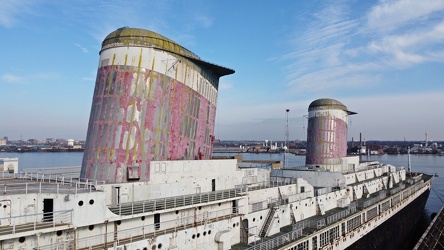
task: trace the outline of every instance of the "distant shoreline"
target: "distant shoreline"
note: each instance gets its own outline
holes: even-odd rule
[[[25,150],[21,149],[21,150],[16,149],[8,150],[0,150],[0,154],[1,152],[8,153],[46,153],[46,152],[48,153],[67,152],[84,152],[84,149],[72,149],[64,148],[62,149],[52,149],[34,150]]]
[[[19,149],[0,150],[0,153],[48,153],[69,152],[84,152],[84,149],[75,149],[64,148],[60,149],[56,149],[28,150],[17,150]],[[256,152],[237,150],[218,150],[216,147],[213,151],[213,153],[235,154],[282,154],[283,152],[270,151],[266,152]],[[416,153],[411,153],[411,155],[429,155],[444,156],[443,154],[435,153],[422,153],[414,152]],[[390,155],[403,155],[408,153],[401,152],[397,154],[388,153],[384,153]],[[293,152],[289,152],[287,153],[298,155],[306,155],[304,154],[298,154]],[[367,156],[363,154],[362,156]],[[379,154],[379,155],[383,155],[383,154]]]

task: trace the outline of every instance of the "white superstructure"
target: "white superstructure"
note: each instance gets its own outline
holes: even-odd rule
[[[22,172],[13,179],[2,179],[0,183],[3,192],[0,209],[0,243],[1,249],[219,249],[233,249],[232,247],[259,249],[291,249],[295,246],[304,246],[300,249],[318,249],[329,246],[339,250],[349,246],[402,209],[430,188],[432,177],[423,175],[407,178],[405,169],[373,162],[362,163],[352,171],[334,172],[306,169],[284,169],[272,170],[271,166],[241,167],[235,159],[222,160],[180,161],[151,161],[151,181],[113,184],[85,183],[71,178],[80,172],[75,168],[63,169],[57,173],[53,171]],[[350,157],[350,161],[357,161],[356,157]]]
[[[18,173],[18,158],[0,158],[0,174],[1,172],[6,173]]]

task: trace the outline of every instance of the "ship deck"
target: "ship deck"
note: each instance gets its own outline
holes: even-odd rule
[[[412,175],[405,181],[401,182],[389,189],[382,190],[375,193],[366,198],[362,198],[351,203],[350,206],[343,208],[337,208],[327,211],[322,215],[317,215],[298,222],[295,224],[281,228],[280,232],[274,235],[262,239],[251,244],[240,243],[232,246],[232,250],[249,249],[253,250],[260,249],[276,249],[286,243],[300,239],[325,228],[341,220],[353,217],[357,213],[361,212],[371,207],[377,203],[388,198],[393,198],[393,197],[415,185],[422,180],[426,182],[430,181],[433,177],[432,175],[421,174],[419,175]],[[441,229],[444,228],[444,212],[442,218],[442,225]],[[441,235],[441,240],[444,239],[444,235]],[[430,249],[428,248],[419,248],[422,249]],[[444,249],[444,248],[435,248],[438,249]]]
[[[57,168],[31,169],[24,170],[16,174],[3,174],[0,178],[0,191],[5,195],[16,195],[36,193],[73,194],[91,192],[96,191],[95,187],[97,183],[79,180],[80,172],[80,167],[61,167]]]
[[[29,179],[5,178],[7,179],[0,179],[0,189],[3,195],[15,195],[35,193],[45,193],[68,194],[73,194],[91,192],[96,191],[94,185],[89,184],[80,182],[60,181],[51,181],[47,179],[43,180]]]

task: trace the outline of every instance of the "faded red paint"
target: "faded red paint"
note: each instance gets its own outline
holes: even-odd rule
[[[143,72],[132,67],[126,66],[108,66],[99,68],[93,99],[81,176],[85,179],[94,179],[98,181],[117,182],[126,182],[128,176],[135,176],[142,181],[149,180],[149,165],[152,160],[193,160],[199,158],[210,159],[212,152],[212,137],[214,130],[216,107],[205,98],[184,84],[159,73],[147,69]],[[135,168],[131,167],[138,167],[137,174],[133,172]]]
[[[318,116],[309,118],[308,122],[307,139],[307,147],[306,164],[329,165],[333,163],[332,160],[347,156],[347,123],[340,119],[332,116]]]

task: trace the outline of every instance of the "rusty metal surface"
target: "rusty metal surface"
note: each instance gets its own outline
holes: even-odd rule
[[[329,116],[322,116],[318,117],[312,117],[308,119],[307,142],[307,147],[306,164],[331,165],[340,163],[340,158],[346,156],[347,150],[347,124],[341,119]]]
[[[357,114],[354,112],[348,111],[347,107],[337,100],[326,98],[321,99],[317,99],[310,104],[308,109],[309,113],[307,135],[307,147],[306,164],[323,166],[321,165],[336,165],[341,164],[341,158],[347,156],[347,139],[348,115]]]
[[[163,50],[186,58],[202,68],[207,68],[206,72],[201,72],[207,74],[214,74],[216,78],[224,75],[233,74],[234,70],[205,61],[195,54],[177,43],[161,35],[152,31],[143,29],[124,27],[110,33],[104,40],[102,44],[102,51],[110,48],[121,47],[147,47]]]
[[[183,54],[192,58],[181,57],[175,48],[184,48],[153,32],[144,30],[126,28],[112,33],[106,39],[114,39],[115,44],[104,42],[95,87],[80,179],[120,183],[135,180],[146,181],[150,179],[150,162],[154,160],[183,160],[210,159],[212,154],[217,97],[217,89],[219,77],[234,71],[202,61],[193,54]],[[163,39],[164,50],[158,50],[153,46],[155,39]],[[132,43],[122,38],[130,35],[137,38],[138,44],[132,47]],[[127,43],[126,48],[118,45],[123,41]],[[143,47],[145,41],[153,42]]]
[[[154,47],[178,54],[187,57],[196,59],[200,59],[197,55],[186,49],[175,42],[159,34],[149,30],[134,28],[124,27],[112,32],[106,37],[102,43],[102,50],[118,46],[133,46]]]
[[[338,101],[334,99],[326,98],[321,98],[323,99],[318,99],[314,101],[310,104],[308,109],[309,111],[314,110],[324,110],[333,109],[342,110],[346,112],[350,115],[357,114],[356,112],[350,111],[349,111],[345,105]]]

